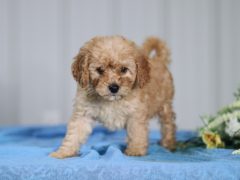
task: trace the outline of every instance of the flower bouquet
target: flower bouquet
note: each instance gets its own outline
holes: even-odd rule
[[[204,125],[203,127],[199,129],[199,134],[203,142],[207,147],[208,148],[231,148],[238,149],[233,152],[233,154],[240,154],[240,100],[240,87],[237,92],[234,94],[236,99],[232,104],[228,105],[217,112],[218,113],[214,116],[203,116],[202,118]]]
[[[192,147],[196,147],[219,148],[225,148],[238,149],[234,151],[233,150],[233,154],[240,154],[240,87],[236,93],[234,93],[235,98],[234,102],[224,107],[213,116],[202,116],[201,118],[203,122],[203,127],[199,128],[198,132],[199,136],[195,137],[183,142],[178,142],[178,147],[179,149],[183,149]]]

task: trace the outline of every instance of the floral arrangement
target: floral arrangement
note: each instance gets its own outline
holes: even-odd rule
[[[233,103],[223,108],[214,116],[203,116],[202,118],[204,125],[203,127],[199,129],[199,134],[203,143],[208,147],[206,148],[233,148],[238,149],[233,152],[233,154],[240,154],[240,100],[240,87],[237,92],[234,94],[236,99]]]

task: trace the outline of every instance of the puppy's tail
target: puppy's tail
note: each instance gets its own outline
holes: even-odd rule
[[[143,44],[143,49],[148,57],[151,59],[152,58],[156,58],[160,60],[160,61],[166,65],[169,65],[171,61],[170,60],[170,52],[165,42],[155,37],[148,37]],[[150,57],[153,50],[155,51],[155,53],[153,57]]]

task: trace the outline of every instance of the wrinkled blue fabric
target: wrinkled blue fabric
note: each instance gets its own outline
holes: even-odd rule
[[[150,144],[148,151],[148,155],[141,157],[129,157],[123,154],[126,145],[125,140],[126,134],[125,130],[112,132],[102,127],[96,127],[85,145],[82,146],[79,156],[60,160],[49,157],[48,154],[57,149],[61,142],[66,130],[65,126],[41,127],[8,127],[0,128],[0,180],[11,179],[23,179],[44,180],[65,179],[74,180],[78,179],[82,180],[87,179],[101,179],[105,180],[110,179],[138,179],[136,180],[145,179],[180,179],[225,179],[229,180],[234,179],[240,179],[240,156],[231,154],[232,150],[220,149],[209,150],[202,148],[191,148],[177,151],[172,153],[158,145],[160,136],[158,131],[154,131],[150,132],[149,140]],[[184,131],[180,131],[177,135],[177,140],[186,140],[196,135],[196,133]]]

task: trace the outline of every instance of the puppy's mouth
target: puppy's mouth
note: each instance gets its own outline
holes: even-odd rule
[[[110,101],[114,101],[119,100],[123,97],[120,95],[115,94],[111,94],[109,95],[105,95],[104,98]]]

